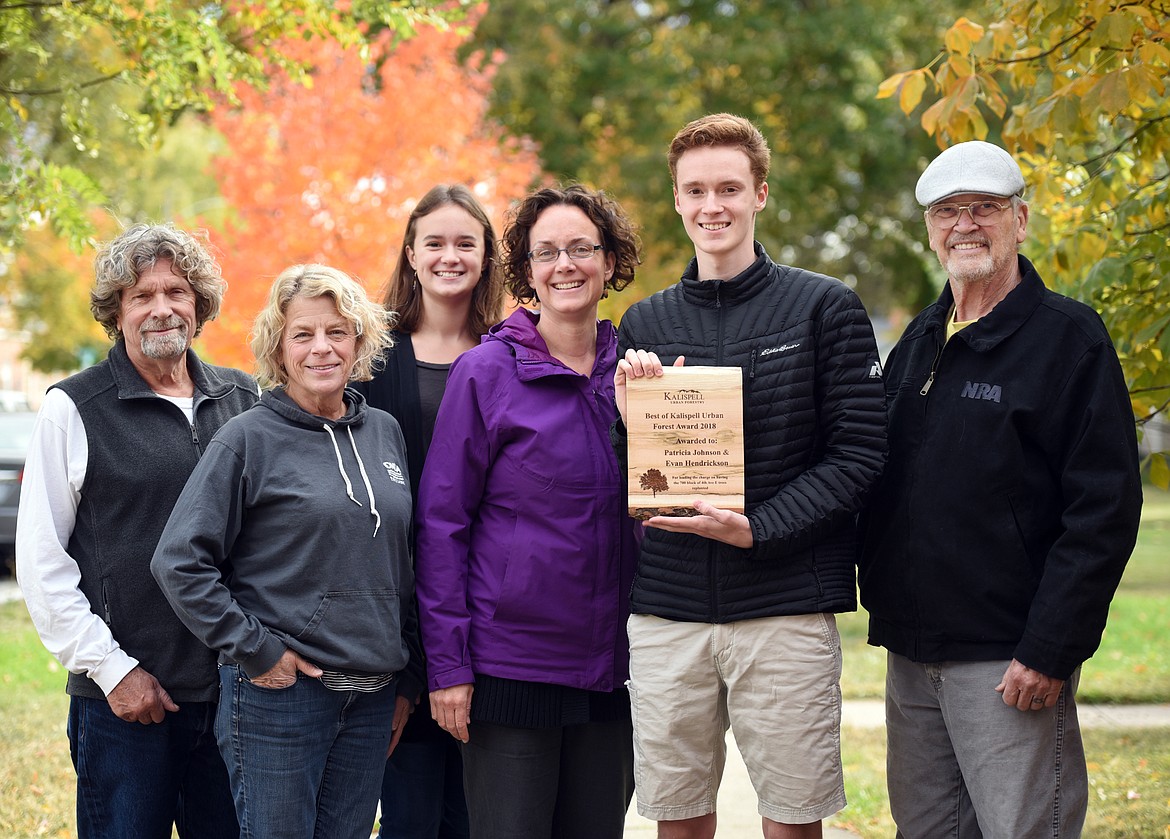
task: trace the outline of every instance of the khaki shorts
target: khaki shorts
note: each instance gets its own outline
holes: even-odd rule
[[[628,625],[631,648],[630,693],[633,712],[637,809],[642,816],[656,820],[688,819],[714,813],[726,755],[726,732],[730,725],[759,800],[758,812],[767,819],[786,824],[810,823],[830,816],[846,806],[840,753],[841,649],[834,616],[828,613],[755,619],[725,624],[678,622],[647,615],[632,615]]]

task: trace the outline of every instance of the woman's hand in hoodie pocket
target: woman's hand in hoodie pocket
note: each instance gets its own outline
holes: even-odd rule
[[[250,680],[252,684],[259,687],[278,690],[290,687],[296,682],[299,673],[303,673],[313,678],[320,678],[323,670],[287,648],[275,665],[263,674]]]

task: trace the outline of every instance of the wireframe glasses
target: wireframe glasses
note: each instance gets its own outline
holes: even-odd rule
[[[1001,212],[1010,208],[1011,204],[1004,205],[995,201],[986,200],[963,204],[950,203],[933,205],[924,212],[926,216],[937,228],[945,230],[954,227],[957,223],[963,211],[967,211],[974,223],[982,226],[991,222]]]
[[[584,260],[590,258],[595,252],[605,249],[602,244],[587,244],[581,243],[562,248],[539,247],[527,253],[527,257],[534,263],[548,263],[556,261],[562,252],[567,253],[571,260]]]

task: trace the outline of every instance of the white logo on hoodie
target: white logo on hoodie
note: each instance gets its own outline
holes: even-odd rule
[[[397,484],[404,485],[405,482],[402,470],[396,463],[390,462],[382,462],[390,478]]]

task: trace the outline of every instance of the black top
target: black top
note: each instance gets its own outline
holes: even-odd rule
[[[514,680],[484,675],[477,675],[472,701],[471,718],[473,722],[484,722],[530,729],[551,728],[595,722],[604,722],[628,719],[630,714],[629,696],[624,686],[611,692],[593,691],[559,685]]]
[[[420,361],[415,361],[425,449],[429,449],[438,412],[445,391],[451,363],[442,364]]]

